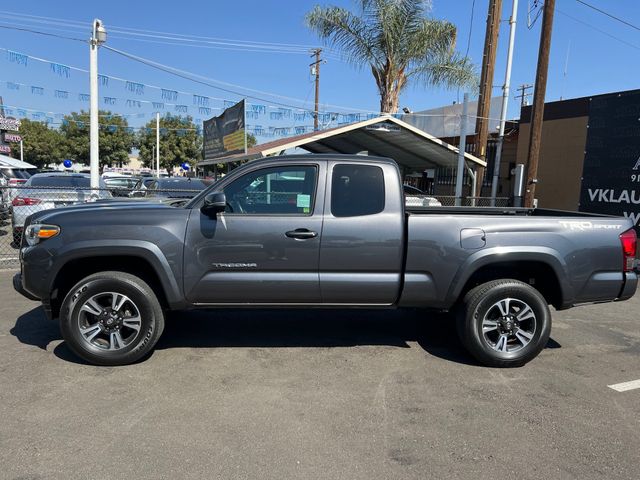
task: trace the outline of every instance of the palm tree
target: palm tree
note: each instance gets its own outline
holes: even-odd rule
[[[428,86],[444,86],[448,88],[473,85],[477,82],[474,68],[469,59],[455,52],[456,28],[451,22],[429,18],[430,2],[426,0],[358,0],[360,13],[356,14],[340,7],[330,6],[326,7],[316,6],[306,15],[306,23],[313,30],[330,46],[339,49],[346,59],[357,66],[370,66],[380,94],[380,113],[397,113],[400,92],[413,80]]]

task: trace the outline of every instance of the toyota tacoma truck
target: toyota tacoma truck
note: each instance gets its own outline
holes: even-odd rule
[[[418,308],[452,312],[463,345],[481,364],[497,367],[521,366],[535,357],[547,344],[551,328],[550,304],[558,310],[589,303],[627,300],[635,293],[637,282],[635,270],[636,234],[630,219],[549,210],[516,208],[406,207],[399,168],[392,160],[369,156],[301,155],[269,158],[244,164],[179,208],[144,202],[105,202],[72,206],[36,213],[27,219],[21,242],[21,272],[14,277],[14,288],[28,298],[40,300],[48,317],[58,319],[64,340],[77,355],[95,365],[120,365],[135,362],[151,352],[162,333],[166,311],[204,308],[213,310],[228,307],[319,308]]]

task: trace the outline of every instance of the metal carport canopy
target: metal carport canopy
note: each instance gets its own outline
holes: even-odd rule
[[[279,154],[289,149],[298,147],[313,153],[328,153],[355,154],[365,151],[372,155],[392,158],[406,170],[423,171],[428,168],[457,166],[458,148],[443,141],[403,121],[391,116],[384,115],[375,118],[329,129],[302,134],[265,143],[249,148],[246,154],[238,154],[198,162],[197,167],[229,162],[256,159]],[[486,162],[466,152],[465,159],[472,164],[486,166]]]

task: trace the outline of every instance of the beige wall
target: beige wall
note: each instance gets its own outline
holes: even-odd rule
[[[587,132],[588,116],[544,121],[543,126],[541,148],[538,172],[538,183],[536,189],[536,195],[539,207],[572,210],[578,210],[582,173]],[[519,139],[517,147],[517,163],[526,164],[530,127],[530,123],[522,123],[520,126]]]

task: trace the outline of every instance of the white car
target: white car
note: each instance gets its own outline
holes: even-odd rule
[[[405,206],[412,207],[429,207],[442,206],[440,201],[433,197],[427,196],[424,192],[417,188],[409,185],[404,184],[403,188],[405,199]]]

